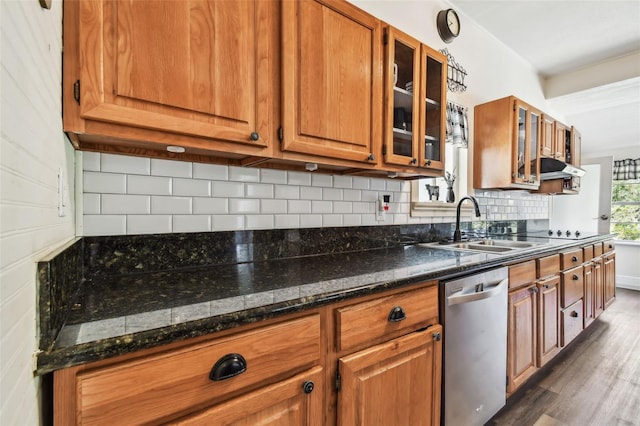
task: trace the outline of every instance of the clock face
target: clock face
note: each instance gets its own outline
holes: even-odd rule
[[[458,36],[460,31],[460,24],[459,19],[455,11],[451,9],[450,8],[447,12],[446,17],[447,21],[447,25],[454,36]]]

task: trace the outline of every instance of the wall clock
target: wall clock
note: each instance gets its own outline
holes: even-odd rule
[[[445,43],[449,43],[460,34],[460,23],[459,18],[456,12],[452,9],[447,9],[439,12],[437,16],[437,27],[439,34],[441,38]]]

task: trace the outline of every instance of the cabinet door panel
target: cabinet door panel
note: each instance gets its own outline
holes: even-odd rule
[[[81,63],[81,117],[88,119],[180,134],[228,140],[263,147],[267,145],[269,134],[266,124],[269,92],[269,34],[273,31],[266,6],[257,1],[234,2],[197,0],[171,1],[140,0],[136,1],[101,1],[81,2],[79,31]],[[259,132],[260,138],[257,142],[250,139],[251,132]]]
[[[538,283],[538,316],[539,320],[538,337],[538,367],[542,366],[557,354],[560,349],[559,320],[559,314],[560,310],[559,303],[559,295],[560,277],[557,275]]]
[[[615,299],[615,255],[610,254],[604,257],[603,271],[603,275],[604,283],[603,281],[604,293],[604,304],[605,310]]]
[[[173,424],[187,426],[194,425],[214,425],[255,426],[321,426],[323,422],[322,401],[322,389],[324,388],[322,380],[322,368],[318,367],[311,371],[258,390],[176,422]],[[312,392],[306,393],[302,390],[305,382],[312,382],[314,386]]]
[[[380,21],[345,2],[330,0],[307,0],[282,3],[283,15],[283,150],[376,164],[380,145],[382,115],[382,44]]]
[[[512,393],[536,371],[536,341],[537,321],[536,310],[535,284],[509,293],[508,319],[508,349],[507,364],[508,381],[507,392]]]
[[[440,425],[440,398],[442,341],[434,339],[433,334],[442,332],[441,326],[433,326],[424,331],[411,334],[340,359],[341,389],[338,395],[338,425],[411,425]]]

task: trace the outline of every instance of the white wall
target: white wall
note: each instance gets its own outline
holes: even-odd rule
[[[73,210],[73,170],[74,154],[61,129],[61,35],[62,1],[54,0],[52,10],[42,10],[37,1],[3,0],[0,4],[1,55],[0,80],[1,119],[0,196],[0,425],[35,425],[40,423],[38,411],[39,380],[33,378],[32,355],[36,349],[36,262],[49,250],[74,237]],[[57,176],[59,167],[63,169],[69,186],[69,209],[65,217],[58,217],[57,204]]]

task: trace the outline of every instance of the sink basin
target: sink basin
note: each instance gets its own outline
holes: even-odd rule
[[[444,242],[427,243],[422,245],[437,248],[480,252],[498,254],[503,254],[516,252],[522,250],[529,249],[545,245],[544,243],[537,243],[520,241],[502,240],[494,240],[488,239],[486,240],[482,240],[456,243]]]

